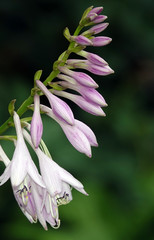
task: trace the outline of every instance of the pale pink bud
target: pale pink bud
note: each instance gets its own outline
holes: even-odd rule
[[[54,90],[54,92],[56,95],[64,97],[69,99],[75,103],[82,109],[87,112],[94,115],[101,116],[105,116],[105,114],[103,110],[101,109],[100,105],[91,103],[86,100],[81,96],[77,95],[62,91],[58,91]]]
[[[91,21],[96,24],[99,23],[100,23],[107,19],[107,16],[103,15],[98,15],[100,16],[97,16]]]
[[[93,46],[99,46],[97,47],[103,46],[108,44],[113,40],[111,38],[102,36],[98,36],[100,37],[95,37],[92,39],[91,40]]]
[[[76,72],[71,70],[64,66],[63,67],[59,67],[59,70],[65,74],[69,75],[71,77],[77,81],[75,82],[77,82],[82,85],[90,87],[97,88],[98,86],[96,82],[88,75],[82,72]]]
[[[79,121],[75,119],[75,124],[72,126],[65,123],[59,120],[53,113],[52,109],[49,108],[43,105],[41,105],[41,110],[45,112],[48,116],[54,119],[60,125],[64,132],[67,138],[73,146],[74,148],[80,152],[85,154],[89,157],[91,157],[91,149],[90,145],[93,146],[98,146],[96,138],[92,130],[87,126],[83,122],[83,124]]]
[[[67,75],[63,74],[59,74],[58,73],[57,78],[68,82],[73,84],[77,84],[76,83],[75,79],[74,79],[71,77]]]
[[[114,72],[108,65],[102,66],[102,67],[97,65],[91,64],[89,64],[89,65],[86,69],[94,74],[98,75],[102,75],[103,76],[108,75],[112,73],[114,73]]]
[[[83,57],[84,57],[94,64],[97,65],[103,66],[108,64],[105,60],[96,54],[90,53],[91,52],[87,52],[83,50],[77,53],[77,54]]]
[[[83,60],[69,59],[68,61],[67,59],[67,64],[74,67],[75,68],[80,68],[85,69],[93,73],[93,74],[100,75],[105,76],[103,75],[108,75],[112,73],[114,73],[114,71],[107,65],[101,66],[93,64],[89,61],[87,60]]]
[[[94,26],[88,30],[83,33],[83,35],[91,33],[89,34],[97,34],[101,32],[106,29],[109,24],[110,23],[101,23],[103,24],[99,24]]]
[[[96,7],[92,9],[87,15],[88,16],[92,14],[92,13],[99,14],[102,12],[103,8],[104,7]]]
[[[70,83],[64,82],[60,82],[61,85],[65,87],[76,91],[80,93],[85,99],[86,100],[93,103],[93,104],[97,104],[101,106],[107,106],[107,105],[104,98],[103,97],[100,93],[93,88],[83,87],[85,86],[79,85],[75,85]]]
[[[74,37],[74,35],[71,39],[73,40],[79,44],[84,46],[88,46],[92,45],[92,44],[91,40],[90,40],[82,35],[81,35]]]
[[[80,121],[75,119],[75,124],[77,128],[83,132],[89,141],[90,145],[93,146],[97,147],[98,145],[95,134],[93,132],[87,125]]]
[[[73,126],[61,124],[60,125],[62,128],[66,136],[69,141],[73,146],[76,150],[87,155],[89,157],[91,157],[92,153],[91,155],[91,150],[90,143],[86,136],[83,132],[83,131],[79,129],[76,125]]]
[[[62,100],[52,94],[45,86],[41,81],[37,80],[36,83],[37,85],[40,89],[46,96],[48,99],[54,113],[57,117],[63,121],[69,123],[67,124],[73,125],[74,123],[74,118],[73,113],[70,107]]]
[[[36,149],[37,147],[38,149],[39,143],[40,143],[43,131],[43,127],[40,111],[40,99],[39,95],[36,94],[34,97],[34,111],[31,123],[31,129],[30,127],[31,137],[32,141]]]

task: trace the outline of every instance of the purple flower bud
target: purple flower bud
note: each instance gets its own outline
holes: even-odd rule
[[[87,59],[92,63],[96,65],[98,65],[103,66],[108,64],[105,60],[96,54],[90,53],[91,52],[87,52],[83,50],[77,53],[77,54],[81,56],[86,58]]]
[[[59,96],[65,97],[65,98],[69,99],[75,103],[82,109],[87,112],[94,115],[101,116],[105,116],[105,114],[103,110],[101,109],[100,105],[91,103],[86,100],[81,96],[77,95],[62,91],[58,91],[54,90],[54,94],[55,94]]]
[[[108,44],[113,40],[111,38],[102,36],[98,36],[100,37],[95,37],[92,39],[91,40],[93,46],[97,46],[98,47],[103,46]]]
[[[93,146],[97,147],[98,145],[95,134],[93,132],[87,125],[80,121],[75,119],[75,124],[79,130],[81,130],[85,135],[89,141],[90,145]]]
[[[88,46],[92,45],[92,44],[91,40],[90,40],[84,36],[82,35],[81,35],[74,37],[74,35],[71,39],[73,40],[79,44],[84,46]]]
[[[57,117],[63,121],[69,123],[67,124],[73,125],[74,123],[74,118],[73,113],[70,107],[62,100],[52,94],[45,86],[41,81],[37,80],[36,83],[37,85],[40,89],[46,96],[48,99],[54,113]]]
[[[98,15],[100,16],[97,16],[91,21],[96,24],[99,23],[100,23],[107,19],[107,16],[103,15]]]
[[[85,134],[77,127],[75,125],[73,126],[68,125],[60,124],[67,138],[76,150],[87,155],[89,157],[91,157],[92,156],[91,151],[90,143]]]
[[[102,66],[102,67],[97,65],[91,64],[89,64],[89,65],[86,69],[94,74],[104,76],[114,73],[114,72],[108,65]]]
[[[40,112],[40,99],[39,95],[36,94],[34,97],[34,111],[31,123],[31,129],[30,127],[31,137],[32,141],[36,149],[37,147],[38,149],[39,143],[40,143],[43,131],[43,126],[41,117]]]
[[[65,81],[73,84],[77,84],[76,83],[75,79],[74,79],[71,77],[64,74],[59,74],[58,73],[57,78]]]
[[[80,68],[85,69],[93,73],[93,74],[100,75],[105,76],[103,75],[108,75],[112,73],[114,73],[114,71],[107,65],[101,66],[93,64],[89,61],[87,60],[83,60],[69,59],[68,61],[67,59],[67,64],[74,67],[75,68]]]
[[[91,147],[89,146],[98,146],[98,144],[95,136],[92,130],[85,124],[75,119],[75,124],[72,126],[65,123],[59,120],[53,113],[52,109],[49,108],[43,105],[41,105],[41,110],[45,112],[46,112],[47,115],[52,118],[60,125],[64,132],[67,138],[76,150],[85,154],[89,157],[91,157]]]
[[[92,14],[93,13],[100,14],[102,12],[103,8],[104,7],[96,7],[92,9],[87,15],[88,16]]]
[[[82,34],[84,34],[87,33],[85,34],[89,33],[93,34],[97,34],[101,32],[106,29],[109,24],[110,23],[104,23],[96,25],[95,26],[91,28],[87,31]]]
[[[85,87],[81,85],[75,85],[70,83],[64,82],[60,82],[60,84],[64,87],[74,90],[80,93],[85,99],[86,100],[93,103],[93,104],[97,104],[101,106],[107,106],[107,102],[106,104],[105,100],[101,94],[93,88]]]
[[[76,82],[82,85],[90,87],[97,88],[98,86],[96,82],[88,75],[84,73],[80,72],[75,72],[71,70],[64,66],[63,67],[59,67],[59,70],[65,74],[66,74],[76,80]]]

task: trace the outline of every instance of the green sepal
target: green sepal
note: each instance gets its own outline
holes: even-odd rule
[[[57,83],[51,83],[53,82],[47,84],[51,87],[52,87],[51,91],[52,90],[54,89],[55,90],[61,91],[65,89],[67,89],[63,87],[58,85]],[[50,91],[50,89],[48,90]]]
[[[20,119],[22,123],[23,122],[28,122],[32,120],[32,117],[28,117]]]
[[[85,46],[78,46],[74,48],[73,47],[72,52],[77,53],[86,48]]]
[[[79,24],[83,26],[86,24],[87,18],[87,14],[92,10],[93,6],[92,6],[88,8],[87,8],[84,12],[80,21]]]
[[[15,105],[16,99],[15,99],[11,101],[8,106],[8,110],[10,115],[13,116],[15,108]]]
[[[68,28],[69,27],[66,27],[63,32],[64,37],[69,41],[70,41],[70,36],[71,38],[70,32]]]
[[[3,135],[5,136],[0,136],[0,140],[7,140],[12,141],[17,140],[17,136],[13,135]]]
[[[40,80],[42,74],[42,70],[38,70],[38,72],[37,70],[34,76],[34,81],[39,80]]]
[[[40,143],[40,147],[43,152],[50,158],[52,158],[48,149],[46,145],[42,139],[41,139]]]

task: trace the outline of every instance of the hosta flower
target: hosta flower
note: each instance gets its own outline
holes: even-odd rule
[[[60,125],[64,132],[66,136],[70,142],[74,147],[76,149],[80,152],[84,153],[85,154],[89,157],[91,157],[91,146],[98,146],[98,144],[94,133],[93,132],[87,125],[80,121],[75,119],[75,124],[72,126],[65,123],[61,121],[54,115],[52,110],[49,108],[43,105],[41,105],[41,110],[45,112],[48,116],[52,118]]]
[[[14,187],[18,187],[24,180],[27,175],[29,175],[36,183],[42,187],[45,187],[43,182],[39,175],[38,171],[34,163],[31,158],[30,154],[25,143],[22,133],[22,131],[19,117],[15,111],[13,117],[17,135],[17,141],[15,149],[12,160],[8,165],[5,170],[3,174],[0,177],[0,185],[4,184],[10,177],[13,188]]]
[[[103,8],[104,7],[97,7],[93,8],[88,14],[87,17],[90,18],[92,23],[99,23],[103,21],[108,17],[103,15],[98,15],[102,12]]]
[[[86,99],[81,96],[74,94],[63,91],[58,91],[54,90],[54,93],[59,96],[65,97],[65,98],[69,99],[75,103],[81,108],[85,111],[91,114],[98,116],[105,116],[105,114],[100,105],[86,100]]]
[[[57,198],[59,194],[63,193],[63,183],[69,184],[70,185],[77,190],[82,193],[86,195],[88,195],[87,194],[84,189],[83,185],[68,172],[56,163],[43,152],[39,149],[36,149],[35,151],[38,157],[39,161],[41,174],[44,182],[48,191],[51,195],[52,197],[56,197]]]
[[[107,65],[101,66],[94,64],[87,60],[82,60],[71,59],[67,60],[67,62],[68,66],[72,66],[74,68],[79,68],[87,70],[94,74],[98,75],[102,75],[103,76],[108,75],[112,73],[114,73],[114,71]]]
[[[76,82],[82,85],[89,87],[97,88],[98,86],[96,82],[88,75],[82,72],[76,72],[69,69],[65,66],[61,66],[63,67],[59,67],[59,69],[60,71],[74,79]],[[68,80],[66,79],[65,79],[66,81]]]
[[[82,35],[78,35],[80,36],[72,36],[71,39],[75,41],[76,41],[76,43],[80,44],[78,45],[88,46],[92,45],[92,44],[91,40],[90,40],[84,36]]]
[[[95,37],[91,39],[92,45],[92,46],[101,47],[99,46],[104,46],[110,43],[112,40],[110,37],[102,36],[97,36],[99,37]]]
[[[110,23],[100,23],[102,24],[98,24],[87,30],[88,31],[83,32],[83,35],[92,34],[97,34],[101,32],[106,29],[109,24]]]
[[[46,96],[48,99],[52,109],[55,115],[61,120],[68,123],[69,124],[73,125],[74,123],[74,117],[71,108],[62,100],[52,94],[45,86],[41,81],[37,80],[36,83],[37,85],[40,89]]]
[[[59,82],[59,84],[65,87],[76,91],[80,93],[85,99],[86,100],[91,102],[95,104],[97,104],[101,106],[107,106],[107,105],[104,98],[103,97],[100,93],[93,88],[85,87],[81,85],[77,84],[72,84],[64,81],[60,81],[62,82]]]
[[[31,128],[30,130],[31,134],[31,138],[33,143],[36,148],[38,148],[42,135],[43,131],[43,126],[41,117],[40,112],[40,99],[39,95],[36,94],[34,97],[34,111],[31,123]]]
[[[13,191],[14,195],[15,198],[20,208],[24,214],[28,219],[31,223],[36,222],[37,220],[36,210],[33,197],[31,193],[31,183],[29,183],[33,181],[32,179],[30,182],[30,178],[31,177],[27,176],[26,177],[23,181],[19,186],[12,186]],[[9,159],[3,150],[1,146],[0,147],[0,157],[1,161],[3,161],[6,167],[11,163]]]
[[[61,225],[60,224],[58,209],[58,205],[54,197],[53,199],[49,193],[48,193],[47,189],[41,187],[33,182],[31,182],[31,194],[33,195],[34,203],[35,205],[37,218],[46,231],[47,230],[47,226],[46,222],[48,222],[53,228],[57,228]]]
[[[70,186],[74,188],[80,192],[86,195],[87,195],[81,182],[80,182],[67,171],[61,167],[55,162],[53,161],[51,157],[48,156],[39,148],[35,149],[34,150],[38,157],[39,161],[40,169],[43,181],[44,181],[46,188],[48,192],[51,196],[51,198],[56,200],[55,204],[57,203],[58,205],[65,204],[72,200],[71,189],[70,191]],[[26,139],[30,144],[32,147],[32,143],[29,135],[27,131],[23,129],[23,134]]]
[[[77,54],[85,58],[91,62],[92,63],[96,65],[102,66],[107,65],[108,65],[106,61],[102,58],[96,54],[94,54],[83,50],[77,53]]]

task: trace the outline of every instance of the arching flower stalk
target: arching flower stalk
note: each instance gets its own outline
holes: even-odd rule
[[[96,116],[105,116],[104,107],[108,106],[102,95],[96,90],[99,86],[90,74],[102,76],[101,78],[114,72],[105,60],[101,56],[86,50],[86,47],[103,47],[111,42],[112,38],[105,36],[95,36],[103,32],[109,24],[104,22],[107,17],[101,14],[103,7],[89,7],[84,13],[75,32],[72,36],[67,27],[64,31],[64,35],[69,42],[68,49],[62,53],[58,59],[53,65],[53,70],[45,80],[40,80],[42,73],[42,69],[36,72],[34,78],[34,88],[31,89],[31,94],[21,105],[17,111],[15,109],[15,100],[11,101],[8,108],[10,115],[9,119],[0,127],[0,134],[2,134],[11,126],[15,127],[16,136],[0,136],[0,140],[13,140],[15,147],[11,162],[0,145],[0,160],[4,162],[6,168],[0,178],[0,185],[4,184],[9,178],[10,180],[15,198],[20,208],[29,221],[32,223],[39,221],[46,231],[48,222],[54,228],[60,227],[59,211],[58,207],[69,203],[72,199],[72,187],[86,196],[87,194],[81,182],[77,180],[74,176],[57,164],[52,158],[42,138],[43,128],[41,113],[45,113],[59,124],[67,138],[75,149],[89,157],[93,156],[91,147],[97,147],[98,145],[95,135],[91,128],[81,121],[74,118],[74,114],[68,103],[65,102],[65,98],[73,102],[83,110]],[[32,159],[25,140],[28,142],[36,154],[39,165],[39,170]],[[45,95],[49,101],[50,107],[40,104],[40,96]],[[21,116],[29,109],[33,109],[33,115],[22,119]],[[76,58],[70,58],[71,53],[76,54]]]

